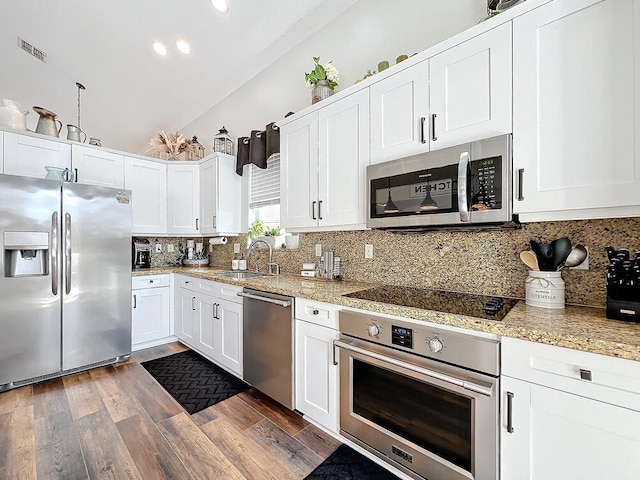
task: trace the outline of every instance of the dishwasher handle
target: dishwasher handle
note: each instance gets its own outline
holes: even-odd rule
[[[262,296],[256,295],[251,294],[243,292],[237,292],[238,296],[252,299],[266,302],[278,305],[286,308],[292,305],[292,301],[283,301]]]

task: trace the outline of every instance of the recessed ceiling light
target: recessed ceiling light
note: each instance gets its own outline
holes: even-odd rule
[[[229,5],[228,0],[211,0],[211,2],[214,8],[218,11],[222,13],[226,13],[229,9]]]
[[[167,48],[161,42],[157,41],[153,43],[153,48],[156,53],[162,56],[167,56]]]
[[[186,55],[190,54],[191,50],[190,44],[185,40],[184,39],[180,39],[176,41],[176,46],[180,52],[181,52]]]

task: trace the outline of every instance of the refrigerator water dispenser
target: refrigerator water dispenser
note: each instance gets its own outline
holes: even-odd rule
[[[49,237],[49,232],[29,232],[5,231],[3,240],[4,264],[4,277],[43,276],[48,275]]]

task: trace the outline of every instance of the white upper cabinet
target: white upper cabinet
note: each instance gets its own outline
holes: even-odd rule
[[[157,234],[167,234],[167,166],[163,163],[135,158],[126,158],[125,171],[125,188],[132,191],[132,234],[136,235]]]
[[[369,98],[367,90],[363,90],[319,110],[319,157],[318,180],[318,225],[322,227],[344,227],[350,229],[364,228],[366,220],[366,167],[369,163]]]
[[[318,112],[316,111],[281,126],[281,217],[280,222],[282,227],[290,230],[304,228],[317,227],[318,169]]]
[[[50,166],[71,169],[71,145],[54,140],[19,134],[4,132],[4,173],[6,174],[44,178],[46,174],[45,166]]]
[[[233,156],[218,153],[200,164],[200,234],[205,235],[238,235],[241,231],[241,177],[235,173],[236,158]]]
[[[424,152],[429,150],[429,127],[428,123],[429,111],[429,66],[426,60],[386,78],[370,86],[371,123],[370,127],[371,143],[371,163],[373,164]]]
[[[167,206],[168,216],[167,233],[172,234],[200,235],[199,224],[199,165],[171,164],[167,166]]]
[[[4,150],[3,146],[4,142],[4,132],[0,132],[0,173],[4,173]]]
[[[72,164],[75,174],[77,183],[96,185],[118,188],[124,188],[125,180],[124,156],[94,147],[73,144],[71,150],[72,160]]]
[[[365,168],[369,163],[369,102],[367,90],[362,90],[281,127],[281,225],[290,231],[310,231],[365,228],[365,191],[366,187]]]
[[[508,22],[443,52],[429,59],[430,99],[430,149],[434,150],[512,132],[512,50],[511,23]]]
[[[514,173],[516,182],[514,208],[522,221],[565,220],[640,215],[640,209],[640,81],[640,2],[636,0],[575,0],[550,2],[513,20],[514,63],[513,68],[513,125]]]

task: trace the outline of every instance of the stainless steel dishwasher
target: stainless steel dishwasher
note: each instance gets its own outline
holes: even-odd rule
[[[293,351],[293,308],[294,298],[245,288],[237,294],[243,298],[243,379],[254,387],[288,408],[293,409],[293,364],[294,360]]]

